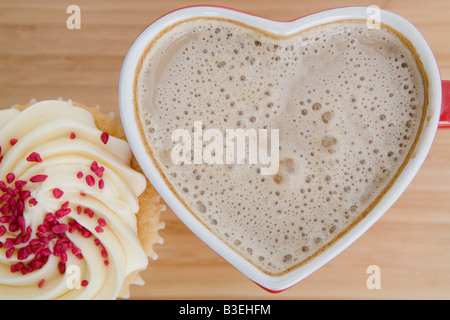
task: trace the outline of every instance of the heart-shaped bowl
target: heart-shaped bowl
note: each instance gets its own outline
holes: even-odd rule
[[[429,102],[427,110],[426,120],[412,156],[392,186],[383,197],[364,218],[320,253],[301,266],[279,276],[274,276],[264,273],[241,256],[216,236],[185,207],[167,184],[147,153],[144,139],[140,134],[136,114],[134,91],[137,67],[143,53],[148,45],[160,32],[178,22],[197,17],[216,17],[230,19],[278,35],[288,35],[315,26],[346,19],[368,19],[370,11],[365,7],[350,7],[333,9],[313,14],[288,22],[273,21],[228,8],[207,6],[195,6],[176,10],[161,17],[146,28],[133,43],[124,61],[120,75],[119,96],[120,114],[127,137],[134,154],[145,174],[167,204],[189,229],[227,261],[250,279],[269,291],[279,292],[297,283],[321,267],[345,249],[372,226],[394,203],[407,187],[420,168],[430,148],[438,126],[442,99],[440,74],[432,51],[420,32],[407,20],[391,12],[380,10],[379,15],[381,22],[398,31],[410,41],[419,55],[428,79],[429,91]]]

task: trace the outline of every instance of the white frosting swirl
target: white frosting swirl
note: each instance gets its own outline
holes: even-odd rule
[[[0,215],[0,235],[2,226],[6,232],[0,236],[0,299],[114,299],[118,296],[126,277],[135,272],[146,268],[148,261],[137,236],[136,214],[139,209],[138,198],[146,186],[146,180],[141,174],[130,168],[131,151],[127,142],[110,136],[106,144],[90,112],[63,101],[42,101],[32,105],[21,112],[15,109],[0,110],[0,181],[5,182],[0,187],[0,212],[3,205],[11,208],[10,212],[5,208]],[[51,252],[45,263],[33,262],[37,257],[44,261],[42,249]],[[50,212],[53,217],[53,222],[44,222]],[[24,186],[17,187],[16,181],[27,182]],[[12,228],[6,217],[13,217]],[[37,176],[46,180],[35,182]],[[96,165],[104,170],[95,172]],[[19,203],[22,198],[24,210]],[[24,217],[14,219],[14,215]],[[11,205],[11,197],[15,198]]]

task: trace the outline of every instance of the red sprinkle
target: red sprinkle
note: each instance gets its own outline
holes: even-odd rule
[[[22,262],[19,262],[10,266],[10,271],[14,273],[14,272],[19,271],[23,269],[24,265]]]
[[[31,192],[28,190],[24,190],[19,192],[19,196],[21,200],[25,200],[29,198],[31,196]]]
[[[98,165],[99,164],[95,161],[93,161],[90,168],[92,172],[94,172],[97,177],[102,178],[105,170],[105,168]]]
[[[7,173],[6,180],[7,178],[7,183],[12,183],[15,179],[15,175],[13,173],[9,173],[8,175]]]
[[[91,185],[91,187],[95,185],[95,180],[93,176],[91,175],[87,175],[86,178],[86,182],[90,187]]]
[[[108,144],[107,143],[109,139],[109,134],[105,132],[104,131],[101,135],[101,140],[104,144]]]
[[[100,179],[98,184],[99,188],[100,189],[104,189],[104,180],[102,179]]]
[[[10,221],[10,217],[8,216],[3,216],[1,217],[0,218],[0,223],[8,223]]]
[[[89,281],[85,280],[84,279],[81,283],[81,286],[86,287],[89,283]]]
[[[34,183],[41,182],[45,181],[46,180],[48,176],[46,175],[36,175],[30,178],[30,182]]]
[[[28,201],[30,205],[35,206],[38,204],[37,200],[34,198],[32,198]]]
[[[23,247],[19,249],[17,255],[17,259],[19,260],[23,260],[27,259],[30,253],[27,249],[29,247]]]
[[[19,141],[16,139],[11,139],[10,141],[10,145],[13,146]]]
[[[29,162],[40,162],[38,163],[42,162],[42,158],[41,157],[38,153],[34,152],[32,152],[27,158],[26,160]]]
[[[5,240],[4,247],[8,249],[13,247],[13,240],[15,239],[11,238],[8,238]]]
[[[60,256],[61,262],[66,263],[68,259],[67,254],[66,252],[61,252]]]
[[[84,228],[85,229],[80,230],[81,233],[84,238],[89,238],[92,234],[90,231]]]
[[[94,212],[90,209],[89,208],[85,208],[84,211],[85,215],[86,213],[91,219],[94,215]]]
[[[61,275],[62,273],[62,276],[65,272],[66,268],[66,264],[64,262],[60,261],[58,264],[58,269]]]
[[[98,221],[99,226],[103,227],[106,226],[106,222],[103,218],[99,218]]]
[[[47,213],[47,214],[44,219],[44,222],[52,223],[56,220],[55,219],[52,213]]]
[[[71,138],[72,140],[76,138],[76,134],[73,132],[71,132],[70,136],[70,140]]]
[[[26,181],[20,180],[16,180],[15,182],[15,186],[17,189],[21,189],[26,183]]]
[[[69,208],[63,209],[65,208],[62,208],[58,210],[55,212],[55,216],[58,220],[59,219],[71,213],[71,209]]]
[[[52,192],[54,197],[57,199],[59,199],[63,196],[64,192],[61,190],[57,188],[54,188]]]
[[[100,226],[96,226],[95,229],[95,230],[97,233],[101,233],[105,230]]]
[[[42,288],[43,284],[44,286],[45,280],[46,279],[41,279],[39,283],[38,282],[38,287],[41,288]]]
[[[93,173],[94,172],[99,169],[99,167],[97,161],[93,161],[90,167],[90,169]]]
[[[61,209],[65,209],[64,210],[68,208],[70,204],[69,201],[66,201],[66,203],[65,201],[61,207]]]
[[[15,250],[15,249],[16,248],[12,247],[7,250],[5,255],[7,259],[11,258]]]
[[[51,227],[51,231],[56,234],[61,234],[66,232],[67,230],[67,225],[65,224],[56,224]]]
[[[11,210],[11,206],[7,203],[6,203],[0,208],[0,212],[4,215],[5,215],[9,214]]]
[[[79,179],[83,178],[84,175],[83,174],[80,170],[77,174],[77,178]]]

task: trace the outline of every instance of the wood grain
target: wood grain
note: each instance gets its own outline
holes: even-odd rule
[[[439,130],[429,155],[419,173],[395,205],[366,233],[340,255],[302,282],[279,294],[268,293],[247,279],[210,249],[188,230],[169,209],[163,216],[167,228],[160,233],[166,242],[156,248],[159,256],[142,275],[147,285],[132,287],[131,298],[138,299],[375,299],[450,299],[450,130]],[[81,30],[66,29],[67,7],[73,1],[24,1],[0,1],[0,106],[6,107],[27,102],[31,99],[53,99],[59,97],[80,101],[90,106],[99,104],[104,111],[118,112],[118,82],[121,65],[128,49],[139,33],[150,23],[162,15],[177,8],[198,3],[178,0],[76,1],[82,12]],[[374,4],[403,16],[417,26],[429,43],[435,54],[443,79],[450,79],[450,2],[445,0],[435,1],[359,1],[357,5],[366,6]],[[275,20],[290,20],[301,16],[330,8],[355,5],[353,1],[291,0],[264,1],[256,0],[206,1],[201,3],[227,6]],[[369,290],[366,285],[368,266],[374,264],[381,268],[381,290]]]

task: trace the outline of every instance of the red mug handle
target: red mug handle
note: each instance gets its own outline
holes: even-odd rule
[[[439,123],[439,128],[450,128],[450,80],[442,80],[442,102],[440,118]]]

